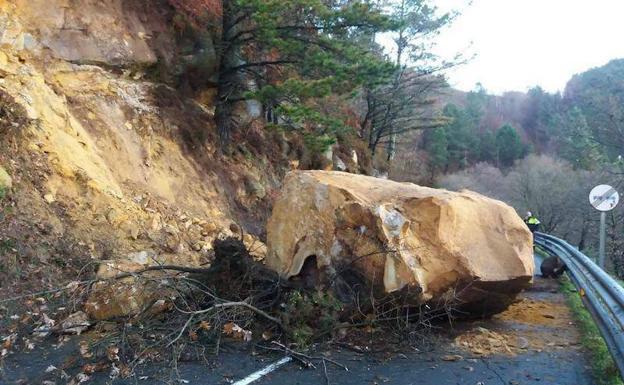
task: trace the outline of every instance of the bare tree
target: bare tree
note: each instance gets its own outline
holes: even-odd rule
[[[369,147],[374,154],[380,144],[387,146],[388,160],[392,160],[396,154],[397,136],[410,131],[440,126],[443,122],[430,112],[435,101],[433,97],[447,84],[439,72],[457,63],[453,62],[441,62],[430,53],[431,39],[446,25],[452,21],[453,14],[447,13],[439,15],[436,8],[428,4],[428,0],[397,0],[388,2],[387,7],[395,20],[401,24],[392,37],[394,44],[392,55],[396,68],[392,83],[381,86],[367,86],[364,91],[367,112],[363,118],[361,126],[363,129],[362,136],[368,140]]]
[[[531,155],[520,161],[504,176],[497,168],[486,164],[479,164],[469,169],[442,177],[439,181],[442,186],[454,190],[465,188],[476,191],[503,201],[514,207],[521,216],[528,210],[537,215],[542,224],[541,230],[562,237],[590,255],[594,255],[597,248],[597,242],[599,215],[588,202],[588,194],[592,187],[599,183],[611,183],[617,186],[620,178],[603,170],[593,171],[575,170],[566,162],[546,156]],[[624,210],[620,206],[609,214],[609,248],[611,258],[619,258],[613,261],[614,268],[621,265],[624,273],[624,263],[618,263],[624,256],[618,254],[624,244],[622,233],[622,222]]]

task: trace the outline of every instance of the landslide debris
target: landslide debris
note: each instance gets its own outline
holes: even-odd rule
[[[267,264],[285,278],[299,275],[309,258],[313,258],[321,279],[347,267],[356,271],[374,287],[379,295],[408,292],[414,304],[454,302],[464,310],[479,315],[503,311],[521,290],[530,285],[534,269],[531,234],[512,208],[503,203],[469,191],[453,192],[347,173],[320,171],[293,171],[287,175],[281,195],[277,200],[267,226]]]

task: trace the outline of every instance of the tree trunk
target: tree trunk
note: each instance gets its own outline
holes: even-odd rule
[[[402,76],[405,69],[402,64],[402,58],[403,52],[407,45],[405,38],[405,28],[401,28],[399,31],[399,35],[397,41],[397,45],[396,64],[400,69],[394,82],[394,90],[398,90],[402,80]],[[396,153],[397,139],[397,135],[395,127],[395,123],[390,123],[390,137],[388,145],[388,149],[387,160],[390,162],[394,160]],[[399,10],[400,20],[405,22],[406,12],[406,1],[402,0]],[[389,109],[391,109],[394,101],[390,101]]]
[[[228,99],[229,93],[227,89],[229,87],[219,85],[217,95],[218,101],[215,110],[215,124],[216,122],[219,138],[219,140],[222,150],[228,147],[231,141],[231,134],[234,129],[233,111],[234,107],[232,103]]]
[[[240,97],[239,93],[242,88],[242,84],[239,72],[233,69],[240,64],[239,53],[240,47],[234,37],[238,30],[237,26],[234,24],[236,19],[236,11],[230,2],[226,1],[223,4],[223,15],[222,19],[223,25],[222,46],[220,54],[220,60],[217,93],[217,101],[215,109],[215,121],[219,135],[219,139],[222,150],[226,151],[230,144],[232,133],[236,127],[234,112],[235,103]]]
[[[392,162],[395,157],[396,153],[396,148],[397,136],[393,129],[392,135],[391,133],[390,138],[388,146],[388,155],[387,160]]]

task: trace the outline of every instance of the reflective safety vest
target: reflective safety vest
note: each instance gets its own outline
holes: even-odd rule
[[[539,225],[540,223],[540,222],[536,217],[532,216],[528,218],[527,217],[526,223],[532,225]]]

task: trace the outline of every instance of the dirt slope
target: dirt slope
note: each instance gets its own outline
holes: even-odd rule
[[[204,263],[210,258],[211,241],[217,236],[242,231],[236,222],[245,230],[259,234],[281,171],[280,162],[270,161],[265,154],[275,150],[265,145],[263,134],[252,124],[244,128],[244,136],[255,139],[258,150],[246,142],[239,145],[231,157],[222,157],[214,144],[215,134],[210,103],[202,103],[148,77],[146,73],[161,61],[175,60],[177,34],[172,28],[173,11],[161,0],[146,9],[141,1],[16,0],[0,2],[0,92],[3,102],[0,109],[14,108],[24,116],[21,122],[0,120],[0,166],[8,172],[13,182],[7,197],[0,202],[0,295],[18,281],[40,287],[39,279],[50,285],[64,274],[64,278],[75,277],[94,269],[100,260],[127,259],[142,263],[157,261],[196,265]]]

